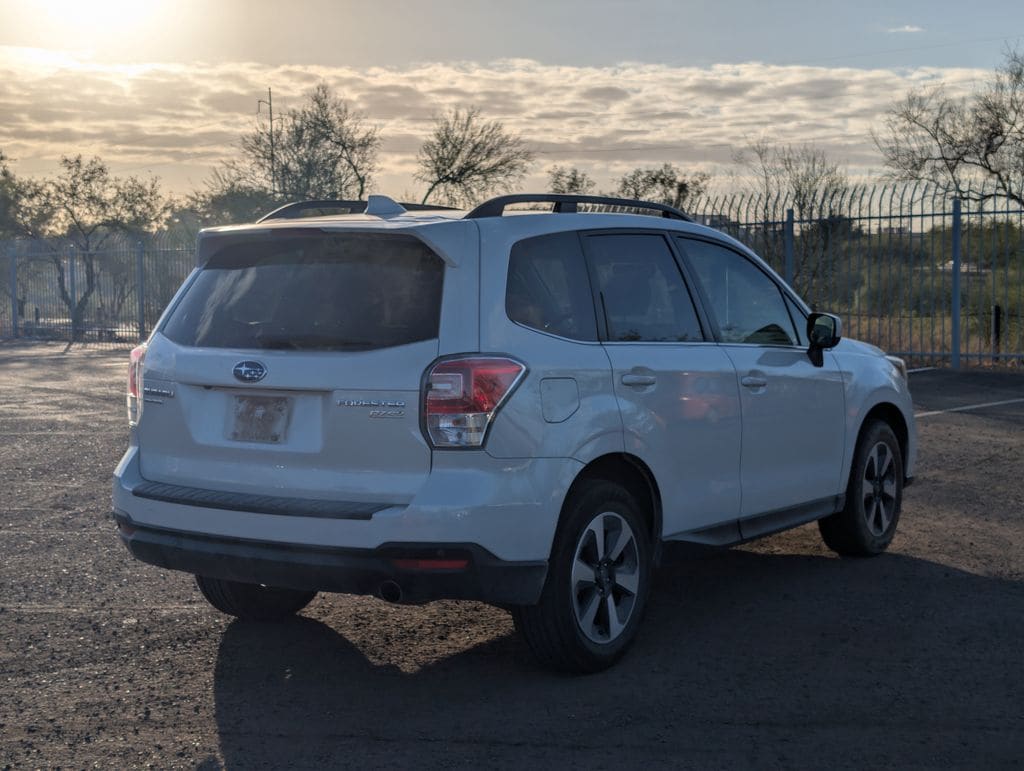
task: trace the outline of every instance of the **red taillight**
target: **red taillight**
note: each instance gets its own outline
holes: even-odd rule
[[[146,345],[142,344],[133,349],[130,354],[127,391],[127,406],[129,422],[131,426],[137,425],[143,409],[143,394],[142,371],[146,349]]]
[[[526,372],[525,366],[512,359],[501,357],[469,356],[439,361],[428,370],[425,381],[424,413],[429,439],[435,447],[479,447],[483,444],[488,426],[499,408]]]

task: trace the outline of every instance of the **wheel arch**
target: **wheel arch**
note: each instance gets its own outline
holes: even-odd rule
[[[874,405],[864,416],[858,430],[856,440],[853,447],[857,447],[868,425],[875,420],[879,420],[887,424],[893,430],[899,444],[905,471],[909,448],[909,428],[902,412],[894,403],[884,401]]]
[[[585,483],[596,480],[602,480],[621,484],[636,498],[649,529],[654,564],[660,563],[662,524],[662,501],[660,491],[652,471],[639,457],[626,452],[614,452],[605,454],[593,459],[579,471],[569,488],[564,499],[559,524],[564,520],[568,503]]]

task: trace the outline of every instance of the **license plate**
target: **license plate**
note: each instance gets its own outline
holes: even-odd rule
[[[237,395],[233,399],[233,422],[230,433],[230,438],[236,441],[246,442],[279,443],[285,440],[291,413],[291,399],[287,397]]]

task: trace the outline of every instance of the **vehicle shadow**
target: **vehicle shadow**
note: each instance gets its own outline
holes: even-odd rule
[[[588,677],[558,676],[535,667],[517,636],[508,632],[411,672],[372,663],[366,653],[324,623],[305,617],[280,626],[232,622],[222,637],[215,670],[215,704],[221,754],[226,768],[296,766],[522,766],[524,762],[595,767],[650,765],[709,767],[744,765],[959,765],[989,767],[1017,762],[1024,747],[1021,696],[1024,691],[1024,583],[974,575],[908,556],[889,554],[874,560],[844,560],[821,556],[769,554],[672,545],[667,552],[639,639],[629,654],[613,670]],[[381,646],[408,644],[409,636],[398,635]],[[373,651],[378,660],[399,651]]]

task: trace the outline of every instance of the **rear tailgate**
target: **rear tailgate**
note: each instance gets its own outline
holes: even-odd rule
[[[280,497],[386,503],[406,503],[421,486],[430,469],[430,452],[419,427],[419,388],[423,371],[438,354],[438,335],[445,269],[442,259],[414,236],[392,233],[329,233],[311,230],[307,233],[254,233],[251,241],[236,235],[211,256],[151,342],[145,361],[143,413],[137,431],[142,476],[149,481],[200,489]]]

